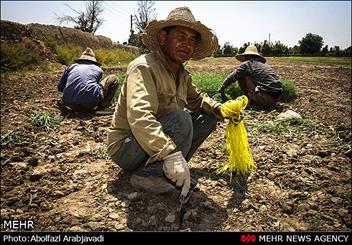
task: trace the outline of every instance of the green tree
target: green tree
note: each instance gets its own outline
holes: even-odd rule
[[[341,56],[342,53],[339,46],[333,46],[335,47],[330,47],[329,57],[330,56]]]
[[[232,45],[231,46],[229,42],[225,42],[227,43],[224,43],[224,46],[222,52],[223,56],[230,57],[230,56],[234,56],[234,51]]]
[[[347,48],[342,52],[344,52],[344,56],[350,56],[351,58],[352,52],[352,46],[351,46]]]
[[[244,53],[245,49],[249,46],[250,46],[250,42],[246,42],[248,43],[245,43],[240,47],[238,52],[241,54]]]
[[[272,48],[273,55],[276,56],[284,56],[288,55],[288,47],[283,44],[279,41],[276,41]]]
[[[335,52],[339,52],[340,51],[340,47],[338,46],[334,46],[334,48]]]
[[[328,53],[329,49],[328,50],[328,45],[327,46],[326,44],[322,50],[322,55],[324,56]]]
[[[262,44],[255,42],[254,44],[256,47],[259,53],[262,53]]]
[[[293,46],[295,47],[290,47],[288,50],[288,55],[292,55],[294,56],[299,54],[300,53],[300,49],[299,46],[295,45]]]
[[[315,34],[309,33],[299,41],[300,47],[300,53],[303,54],[311,54],[309,55],[320,53],[320,51],[323,45],[323,38],[320,36]]]
[[[264,40],[264,43],[262,45],[262,55],[265,56],[272,56],[273,54],[272,47],[273,46],[269,44],[267,40]]]
[[[219,44],[216,50],[213,54],[214,57],[221,57],[222,55],[222,50],[220,45]]]
[[[130,36],[128,40],[128,45],[137,46],[138,46],[139,38],[140,37],[136,34],[134,34],[134,30],[131,30],[131,32]]]

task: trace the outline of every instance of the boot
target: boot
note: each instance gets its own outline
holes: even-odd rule
[[[167,181],[162,168],[162,164],[160,162],[156,162],[151,164],[147,166],[143,166],[136,171],[131,175],[130,181],[131,185],[137,188],[145,190],[145,191],[157,194],[163,194],[170,193],[176,190],[176,187]]]

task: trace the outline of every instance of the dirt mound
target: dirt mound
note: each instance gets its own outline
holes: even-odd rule
[[[115,43],[109,38],[100,35],[96,35],[72,28],[56,26],[52,25],[46,25],[34,23],[25,25],[18,23],[5,20],[1,20],[1,41],[13,42],[17,42],[23,40],[23,38],[29,38],[33,40],[39,40],[45,42],[52,40],[54,40],[59,44],[67,44],[77,46],[79,46],[83,48],[87,47],[96,48],[120,48],[132,52],[138,52],[138,48],[130,46],[127,46]]]

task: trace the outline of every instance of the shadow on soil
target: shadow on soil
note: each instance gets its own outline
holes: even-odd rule
[[[226,210],[218,205],[203,192],[196,188],[190,200],[185,207],[182,226],[180,220],[180,204],[178,200],[179,190],[166,195],[156,195],[151,193],[143,192],[133,187],[129,182],[130,174],[120,170],[116,180],[109,182],[107,187],[108,193],[120,199],[128,206],[127,215],[127,225],[129,229],[136,231],[214,231],[227,219],[228,215]]]

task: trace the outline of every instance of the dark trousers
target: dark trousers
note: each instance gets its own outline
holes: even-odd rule
[[[64,104],[74,111],[88,112],[94,110],[95,107],[98,107],[98,109],[102,109],[108,107],[112,104],[112,101],[118,88],[119,82],[116,76],[114,75],[110,75],[103,79],[100,83],[100,93],[101,101],[93,99],[91,103],[79,104],[69,105]]]
[[[255,103],[257,106],[265,109],[274,108],[279,98],[279,96],[274,96],[259,90],[260,89],[256,89],[256,86],[252,80],[250,76],[245,76],[244,78],[239,80],[238,82],[240,87],[244,94],[248,97],[250,101]]]
[[[216,129],[217,120],[213,116],[206,113],[196,112],[192,112],[190,113],[180,109],[179,111],[173,112],[159,118],[158,121],[162,124],[163,130],[174,142],[176,145],[178,150],[180,150],[187,161],[189,161],[197,149],[210,134],[212,132]],[[112,156],[112,160],[116,163],[123,169],[130,171],[137,171],[146,173],[147,175],[153,173],[161,176],[163,174],[161,162],[157,162],[151,163],[145,166],[146,161],[148,160],[149,156],[140,146],[132,134],[130,134],[127,141],[125,140],[119,150]]]
[[[112,101],[115,95],[119,85],[119,82],[116,76],[115,75],[111,75],[102,80],[101,83],[103,95],[103,100],[99,103],[98,107],[103,108],[109,107],[112,103]]]

